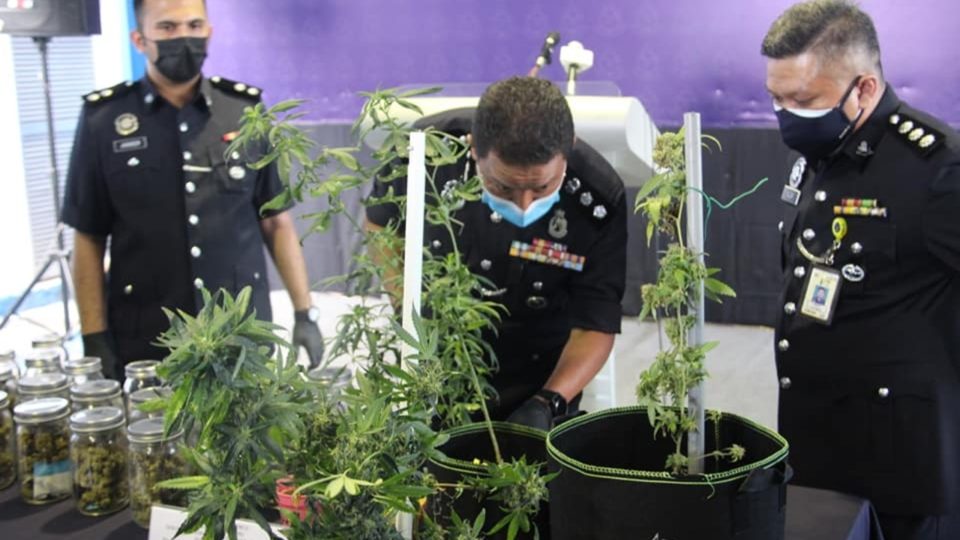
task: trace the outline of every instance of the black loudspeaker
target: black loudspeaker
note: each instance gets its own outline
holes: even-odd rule
[[[100,34],[99,0],[0,0],[0,33],[22,36],[41,37],[75,36]]]

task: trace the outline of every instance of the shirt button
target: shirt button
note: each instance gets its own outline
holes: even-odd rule
[[[801,279],[805,276],[806,272],[806,269],[802,266],[797,266],[794,270],[794,274],[796,278]]]
[[[149,93],[144,96],[144,101],[147,105],[152,104],[155,99],[154,95],[151,93]]]
[[[204,283],[202,279],[198,277],[198,278],[195,279],[193,283],[196,289],[202,289],[204,285]]]
[[[490,221],[494,223],[500,223],[502,220],[502,215],[497,212],[492,212],[490,215]]]
[[[489,260],[485,259],[481,261],[480,265],[483,270],[487,271],[491,269],[492,267],[492,262]]]
[[[197,246],[192,246],[190,250],[191,256],[194,258],[198,258],[200,257],[202,253],[201,249]]]
[[[260,279],[260,273],[258,272],[254,272],[253,276],[255,281]]]
[[[198,225],[199,221],[199,217],[195,214],[191,214],[188,218],[188,221],[190,225],[194,226]]]
[[[890,396],[890,392],[889,388],[885,387],[882,387],[878,389],[878,395],[879,397],[884,399]]]
[[[133,290],[133,286],[132,284],[128,284],[124,287],[123,291],[125,295],[128,295],[132,294]]]
[[[789,389],[792,385],[792,380],[788,377],[781,377],[779,383],[780,381],[780,387],[785,390]]]
[[[179,128],[180,132],[185,133],[187,132],[189,128],[187,123],[186,122],[182,122],[179,126]]]
[[[442,244],[440,240],[433,240],[431,244],[431,247],[434,249],[438,249],[442,247]]]
[[[541,281],[537,281],[532,284],[533,289],[537,291],[541,291],[543,288],[543,284]]]
[[[796,313],[796,304],[792,302],[789,302],[784,305],[784,312],[788,315],[792,315]]]
[[[783,339],[778,342],[778,349],[782,352],[786,352],[790,347],[790,343],[787,339]]]
[[[189,161],[191,158],[192,160],[192,153],[188,151],[184,151],[183,153],[183,157],[184,161]]]
[[[803,231],[802,235],[804,239],[808,241],[813,240],[816,236],[816,232],[812,229],[808,228]]]
[[[191,194],[195,192],[196,190],[196,186],[194,182],[190,181],[187,181],[185,185],[185,189],[187,193]]]
[[[784,226],[784,222],[782,221],[781,220],[778,224],[778,231],[781,232],[783,231]]]
[[[863,249],[863,248],[862,244],[858,242],[854,242],[851,246],[851,252],[856,255],[862,253]]]
[[[233,151],[231,155],[231,159],[234,160],[239,160],[240,158],[241,157],[239,152],[237,151]]]
[[[823,202],[826,201],[827,195],[826,191],[821,190],[817,191],[816,191],[814,196],[815,200],[819,202]]]

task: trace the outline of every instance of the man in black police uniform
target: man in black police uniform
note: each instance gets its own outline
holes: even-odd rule
[[[260,89],[217,77],[203,79],[200,73],[211,31],[203,0],[139,0],[135,2],[138,27],[131,35],[133,43],[148,59],[145,78],[87,94],[72,152],[63,213],[64,221],[76,229],[74,272],[85,354],[102,357],[107,374],[120,379],[124,364],[136,359],[160,358],[165,354],[151,343],[169,326],[161,307],[176,308],[194,314],[202,304],[201,289],[238,291],[247,284],[253,287],[252,303],[260,319],[272,318],[263,249],[265,241],[291,296],[295,310],[294,344],[305,347],[313,364],[319,361],[324,346],[316,322],[318,311],[311,307],[307,274],[297,234],[288,210],[259,213],[260,207],[284,189],[273,166],[258,171],[248,168],[244,156],[224,154],[238,127],[243,108],[259,102]],[[103,259],[108,235],[111,255],[109,278],[105,283]]]
[[[960,191],[960,138],[944,123],[901,102],[883,77],[877,35],[870,17],[845,0],[818,0],[792,6],[772,26],[761,47],[767,62],[767,87],[772,96],[785,143],[802,154],[781,192],[786,214],[782,226],[784,277],[781,317],[776,330],[777,365],[780,379],[780,429],[791,444],[791,459],[799,484],[850,492],[870,499],[877,507],[887,539],[960,539],[957,514],[960,503]],[[818,290],[825,290],[820,303],[814,298]]]
[[[459,109],[421,120],[420,124],[459,136],[469,134],[472,158],[463,163],[440,169],[435,176],[440,191],[448,181],[476,172],[483,182],[482,201],[466,202],[454,217],[464,224],[457,241],[470,270],[491,280],[495,286],[485,294],[508,309],[497,336],[490,339],[501,368],[491,381],[500,396],[491,413],[494,417],[545,429],[577,404],[580,393],[602,367],[613,347],[614,335],[620,331],[621,299],[625,287],[626,209],[623,183],[609,164],[584,142],[575,140],[572,116],[564,95],[550,82],[532,78],[512,78],[493,84],[485,91],[476,109]],[[367,209],[367,228],[380,229],[399,217],[396,205],[379,205]],[[448,250],[442,231],[427,229],[425,237],[427,247],[438,254]],[[523,259],[522,254],[554,248],[542,262]],[[379,195],[389,187],[382,182],[373,190]],[[405,193],[403,185],[393,187],[399,193]]]

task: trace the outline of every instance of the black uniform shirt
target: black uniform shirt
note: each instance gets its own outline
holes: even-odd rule
[[[929,515],[960,505],[960,346],[960,139],[947,125],[900,102],[889,86],[876,110],[861,128],[853,133],[833,159],[794,168],[794,178],[801,180],[799,206],[789,206],[782,226],[784,278],[781,315],[776,331],[776,356],[781,388],[780,429],[791,443],[791,457],[799,483],[855,493],[871,499],[882,512]],[[805,285],[814,267],[809,256],[821,257],[833,244],[832,222],[844,206],[877,206],[876,216],[844,216],[848,229],[830,267],[841,274],[842,283],[832,322],[828,326],[801,315]]]
[[[567,171],[558,203],[542,218],[525,228],[516,227],[493,212],[481,201],[466,202],[454,217],[464,224],[458,238],[458,247],[471,271],[492,281],[494,287],[484,293],[492,300],[505,305],[508,313],[503,319],[499,334],[491,343],[500,361],[501,374],[524,367],[528,360],[537,361],[543,356],[553,356],[553,362],[567,340],[571,327],[608,333],[620,333],[621,301],[625,285],[626,235],[626,206],[623,182],[606,160],[584,142],[578,141],[568,159]],[[545,259],[543,263],[510,255],[516,241],[532,246],[535,240],[558,244],[554,247],[584,258],[581,269],[564,268]],[[472,123],[473,109],[458,109],[423,119],[417,124],[433,127],[456,136],[467,134]],[[449,249],[449,238],[444,229],[426,225],[424,245],[434,253],[445,254]],[[367,216],[372,223],[382,226],[402,218],[394,204],[368,207]],[[438,190],[442,191],[447,182],[462,180],[466,163],[461,164],[439,168],[434,178]],[[405,194],[405,178],[393,184],[396,194]],[[383,195],[390,186],[380,182],[374,189],[374,195]]]
[[[179,110],[162,98],[146,77],[86,95],[74,143],[68,175],[63,214],[63,221],[82,233],[110,237],[111,266],[108,283],[109,324],[117,340],[132,339],[149,342],[168,326],[160,306],[194,312],[201,305],[200,286],[216,292],[221,286],[235,293],[245,285],[254,285],[253,303],[260,318],[271,318],[258,208],[284,189],[273,166],[254,172],[240,155],[225,156],[225,150],[237,131],[243,108],[259,102],[260,89],[217,77],[202,80],[195,99]]]

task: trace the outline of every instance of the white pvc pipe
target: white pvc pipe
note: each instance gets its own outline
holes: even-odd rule
[[[425,135],[421,130],[410,133],[409,159],[408,165],[405,228],[402,315],[403,329],[418,339],[413,320],[413,312],[420,314],[420,302],[422,287],[423,239],[424,229],[426,169],[425,164]],[[405,363],[414,352],[405,342],[402,349],[402,357]]]

